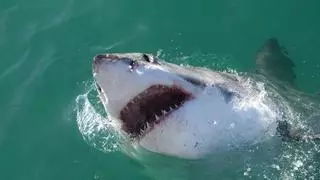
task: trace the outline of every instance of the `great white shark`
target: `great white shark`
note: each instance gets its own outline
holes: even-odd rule
[[[287,53],[275,38],[267,40],[257,54],[255,59],[256,67],[254,71],[245,75],[215,71],[205,68],[175,65],[164,61],[153,55],[144,53],[116,53],[96,55],[93,59],[93,74],[98,92],[107,113],[108,119],[116,124],[115,129],[123,135],[130,139],[129,143],[155,153],[188,159],[199,159],[213,152],[249,144],[254,144],[276,138],[299,141],[320,139],[319,135],[305,129],[301,130],[292,119],[292,111],[299,111],[310,116],[320,109],[318,95],[308,95],[297,89],[294,84],[296,77],[293,69],[295,65],[289,58]],[[298,105],[294,103],[284,107],[280,102],[296,98],[311,99],[313,103]],[[315,122],[320,121],[320,116],[316,115],[311,118]]]

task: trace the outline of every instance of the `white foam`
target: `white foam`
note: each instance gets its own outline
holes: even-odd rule
[[[111,122],[98,113],[90,102],[88,97],[89,93],[93,90],[93,83],[90,88],[86,93],[79,95],[76,99],[76,111],[77,115],[76,118],[79,130],[82,135],[84,139],[88,144],[101,151],[106,152],[112,152],[118,150],[118,140],[119,140],[111,127]]]

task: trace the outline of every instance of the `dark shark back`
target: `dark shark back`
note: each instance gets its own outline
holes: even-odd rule
[[[295,67],[295,64],[289,59],[288,54],[279,44],[277,39],[273,38],[269,38],[257,54],[255,61],[256,61],[256,71],[272,79],[272,78],[278,80],[280,84],[285,83],[289,85],[294,86],[294,82],[296,78],[293,68]],[[299,140],[297,141],[304,140],[315,140],[320,141],[320,134],[302,134],[296,133],[300,131],[303,132],[303,130],[299,129],[294,129],[291,124],[285,120],[282,120],[278,122],[277,132],[282,136],[284,140]],[[311,117],[318,123],[320,117],[317,113],[317,115]],[[315,125],[311,125],[312,127],[316,127]],[[315,132],[318,133],[319,129]],[[319,127],[319,125],[316,126]]]
[[[296,78],[296,76],[293,69],[295,65],[289,58],[287,52],[282,48],[280,46],[277,39],[275,38],[269,38],[257,54],[255,61],[256,61],[256,69],[258,72],[268,76],[287,83],[291,85],[293,85]]]

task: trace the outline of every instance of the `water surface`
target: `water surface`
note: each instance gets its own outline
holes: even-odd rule
[[[0,106],[0,179],[16,180],[21,179],[39,180],[74,179],[151,179],[141,164],[116,151],[104,153],[86,144],[77,126],[75,108],[75,100],[81,94],[87,92],[85,83],[91,80],[91,59],[95,54],[103,52],[124,52],[141,51],[155,53],[160,51],[167,61],[211,67],[218,66],[222,68],[229,67],[239,71],[247,71],[254,67],[254,54],[268,37],[277,37],[288,51],[290,56],[296,65],[297,85],[306,92],[314,93],[320,89],[320,20],[320,1],[278,0],[263,1],[249,0],[241,1],[231,0],[174,2],[169,0],[158,1],[152,0],[109,0],[79,1],[71,0],[44,1],[36,0],[1,0],[0,5]],[[178,57],[197,55],[198,58],[188,59]]]

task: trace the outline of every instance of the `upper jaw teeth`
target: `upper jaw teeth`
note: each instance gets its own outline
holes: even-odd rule
[[[173,105],[175,106],[169,108],[171,109],[167,111],[165,110],[161,110],[161,115],[160,116],[156,115],[155,116],[156,121],[157,121],[162,117],[175,110],[179,108],[179,106],[177,105]]]

